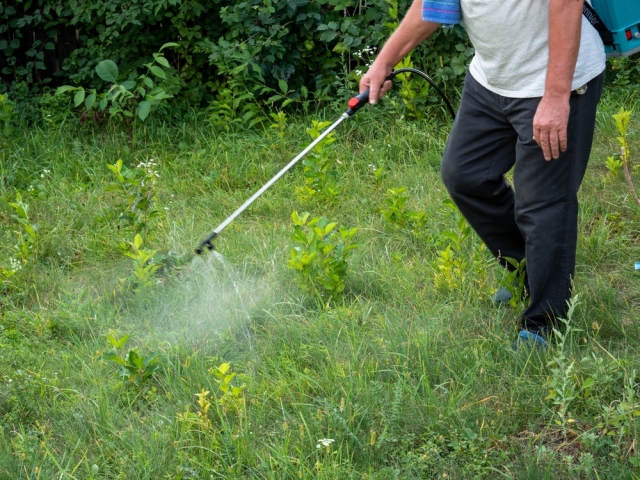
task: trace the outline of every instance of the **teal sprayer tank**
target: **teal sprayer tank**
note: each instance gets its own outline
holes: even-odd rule
[[[614,39],[614,45],[606,47],[607,56],[627,56],[640,51],[640,0],[591,0],[591,4],[606,26],[612,32]]]

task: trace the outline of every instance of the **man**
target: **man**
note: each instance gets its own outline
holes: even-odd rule
[[[605,65],[604,48],[598,33],[582,16],[583,0],[460,0],[462,20],[476,51],[466,78],[459,110],[443,155],[442,178],[452,198],[471,225],[497,258],[510,257],[518,261],[526,258],[527,279],[530,304],[521,317],[521,330],[516,343],[545,348],[554,318],[566,314],[575,266],[578,204],[577,193],[588,162],[595,124],[596,107],[602,91]],[[360,92],[370,87],[370,103],[374,103],[391,88],[391,82],[385,80],[397,63],[438,28],[439,23],[422,20],[423,0],[414,0],[405,18],[386,44],[360,83]],[[515,193],[503,175],[513,167]]]

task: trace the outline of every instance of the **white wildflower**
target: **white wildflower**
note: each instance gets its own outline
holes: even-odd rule
[[[10,258],[10,263],[11,267],[10,267],[14,272],[22,269],[22,264],[20,260],[15,258]]]
[[[316,448],[319,449],[323,447],[328,447],[333,443],[336,441],[333,439],[323,438],[325,439],[319,439]]]

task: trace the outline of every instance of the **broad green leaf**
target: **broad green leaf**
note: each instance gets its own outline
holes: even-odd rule
[[[281,79],[277,81],[278,82],[280,89],[283,94],[286,94],[288,90],[288,86],[287,82]]]
[[[106,338],[109,342],[114,348],[119,349],[123,347],[128,340],[130,336],[128,334],[118,339],[110,335],[106,335]]]
[[[217,367],[217,369],[223,377],[230,369],[230,364],[228,363],[224,363]]]
[[[90,95],[86,97],[85,102],[85,107],[88,111],[89,110],[94,106],[96,99],[96,95],[95,93],[91,93]]]
[[[247,66],[247,64],[242,64],[232,70],[232,74],[235,75],[236,75],[243,71]]]
[[[166,75],[164,71],[161,67],[154,65],[153,64],[150,68],[151,72],[158,77],[164,79],[166,79]]]
[[[155,61],[162,66],[168,68],[170,68],[170,65],[168,61],[165,57],[159,55],[155,57]]]
[[[112,361],[121,365],[124,364],[124,360],[116,354],[114,353],[109,353],[101,356],[99,359],[105,361]]]
[[[145,121],[148,116],[150,112],[151,107],[151,103],[147,101],[144,101],[140,102],[137,108],[137,114],[139,118],[143,121]]]
[[[583,382],[582,387],[582,391],[591,387],[595,384],[595,380],[591,377],[589,377]]]
[[[107,82],[112,83],[116,83],[119,71],[117,65],[111,60],[104,60],[99,62],[95,69],[96,72],[101,79]]]
[[[162,45],[159,50],[160,51],[165,50],[163,49],[171,47],[175,47],[179,46],[178,43],[173,42],[169,42]]]
[[[158,360],[159,356],[159,354],[158,353],[154,353],[149,355],[144,358],[144,366],[147,367],[151,365]],[[156,368],[158,368],[157,365]]]
[[[241,387],[232,386],[232,395],[237,398],[238,397],[242,394],[243,388]]]
[[[82,89],[78,90],[74,96],[74,101],[75,107],[77,107],[84,102],[85,98],[85,93],[84,89],[80,88]]]
[[[70,85],[65,85],[57,88],[55,95],[58,95],[66,92],[68,91],[75,90],[79,87],[68,86]]]
[[[134,89],[136,85],[136,81],[134,80],[125,80],[127,81],[123,81],[120,85],[125,89],[129,91],[133,90]]]

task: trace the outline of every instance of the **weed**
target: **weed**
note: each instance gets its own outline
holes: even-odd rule
[[[209,373],[213,374],[214,380],[222,394],[217,400],[220,405],[223,413],[230,411],[236,413],[241,421],[245,406],[244,391],[245,385],[232,385],[232,382],[236,375],[235,373],[230,373],[230,363],[223,363],[217,367],[209,369]]]
[[[469,264],[467,260],[469,247],[466,245],[470,238],[471,228],[462,215],[459,214],[456,206],[451,200],[447,199],[442,203],[449,209],[456,224],[457,229],[451,229],[440,231],[440,240],[446,244],[444,249],[437,252],[437,258],[435,262],[436,271],[434,279],[437,287],[447,291],[454,291],[459,289],[465,284],[469,268]]]
[[[564,325],[563,332],[555,327],[553,331],[557,340],[552,356],[548,363],[551,371],[551,377],[549,381],[549,393],[545,399],[554,405],[554,422],[560,427],[565,436],[575,420],[572,415],[570,409],[572,403],[580,393],[588,389],[594,385],[594,379],[589,377],[580,385],[576,385],[574,374],[575,362],[568,356],[568,342],[573,334],[581,331],[571,324],[575,309],[578,304],[578,296],[574,296],[568,303],[569,307],[565,318],[557,319]]]
[[[163,266],[162,262],[158,259],[156,250],[141,249],[144,242],[140,234],[136,234],[133,242],[128,242],[130,249],[124,254],[134,260],[134,265],[132,275],[128,278],[120,281],[124,284],[132,284],[134,287],[134,291],[139,291],[154,285],[154,278],[157,270]]]
[[[9,205],[13,210],[12,218],[17,221],[21,229],[15,232],[17,236],[17,244],[14,245],[14,250],[23,265],[29,265],[35,262],[37,257],[37,225],[31,223],[28,213],[29,209],[28,204],[24,203],[19,192],[17,192],[15,202],[9,202]]]
[[[0,120],[3,124],[2,130],[5,137],[9,137],[13,129],[12,125],[12,121],[14,114],[15,105],[9,98],[8,93],[3,93],[5,94],[0,94]]]
[[[387,197],[385,200],[385,206],[379,210],[383,217],[389,225],[395,228],[406,229],[411,232],[412,236],[417,239],[422,239],[424,236],[425,225],[427,216],[425,212],[421,211],[415,211],[407,209],[405,205],[409,197],[406,193],[406,187],[390,188],[387,191]]]
[[[106,335],[106,339],[113,348],[112,352],[106,353],[100,357],[101,360],[115,363],[121,367],[117,375],[139,388],[143,387],[146,381],[153,377],[160,367],[160,356],[157,352],[144,356],[140,355],[136,349],[131,349],[124,355],[123,349],[131,335],[126,335],[118,339],[111,335]]]
[[[348,265],[347,261],[354,249],[359,248],[359,243],[349,243],[358,230],[357,228],[349,230],[343,229],[336,231],[337,223],[328,221],[325,217],[316,217],[310,218],[310,213],[304,213],[301,218],[294,210],[291,216],[294,223],[294,232],[291,237],[296,245],[291,249],[287,267],[295,271],[299,282],[308,292],[316,294],[323,298],[327,295],[335,301],[345,288],[345,281]]]
[[[519,263],[517,260],[510,257],[501,257],[501,260],[511,265],[512,269],[504,268],[500,285],[511,294],[508,304],[512,307],[516,307],[526,295],[526,287],[525,283],[526,273],[526,258],[523,258]]]
[[[426,105],[429,99],[430,84],[420,78],[414,78],[413,74],[403,73],[396,76],[401,82],[399,93],[408,118],[415,119],[425,119],[427,112]],[[396,67],[396,69],[403,68],[413,68],[414,66],[411,55],[407,55]]]
[[[276,135],[280,140],[284,140],[287,128],[287,116],[283,111],[279,111],[275,113],[273,112],[269,114],[272,119],[275,122],[270,125],[270,128],[276,130]]]
[[[336,141],[333,131],[324,139],[319,143],[303,162],[304,168],[304,179],[305,185],[302,187],[296,187],[296,192],[301,200],[308,200],[312,198],[320,198],[324,200],[329,200],[335,197],[339,194],[339,190],[336,180],[336,175],[334,163],[328,156],[328,152],[327,147]],[[331,123],[312,120],[312,127],[305,130],[314,140],[322,134],[322,130]]]
[[[377,166],[372,164],[368,165],[368,166],[374,178],[375,184],[378,188],[381,185],[386,173],[384,167],[385,166]]]
[[[617,130],[620,135],[617,139],[621,148],[620,158],[621,157],[625,175],[630,190],[638,205],[640,205],[640,199],[637,194],[635,187],[632,180],[629,166],[630,158],[630,151],[627,137],[628,133],[628,127],[632,111],[620,108],[619,112],[613,115]],[[606,160],[609,164],[609,159]]]
[[[608,156],[606,160],[605,164],[608,170],[608,175],[609,179],[612,179],[618,177],[620,173],[624,166],[624,160],[613,156]]]
[[[155,193],[154,188],[156,180],[159,176],[157,169],[157,164],[152,158],[147,162],[142,162],[135,168],[128,168],[124,166],[120,158],[115,164],[106,166],[114,173],[115,181],[109,183],[105,190],[115,192],[118,205],[116,209],[116,217],[120,220],[136,234],[146,233],[148,238],[153,238],[150,234],[152,220],[160,216],[161,212],[155,208]]]

